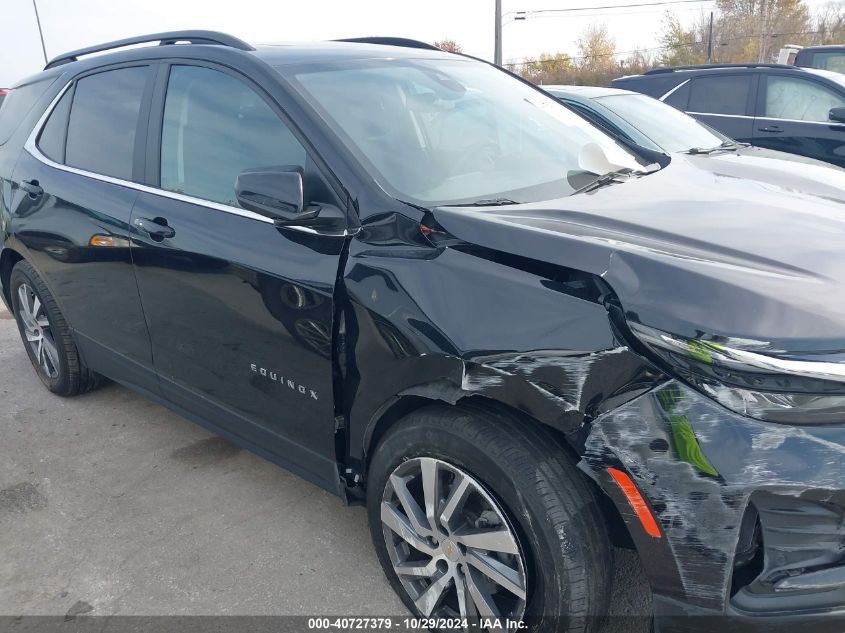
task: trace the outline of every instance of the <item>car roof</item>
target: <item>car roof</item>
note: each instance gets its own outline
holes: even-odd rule
[[[151,43],[158,40],[145,40],[146,45],[128,47],[116,46],[108,52],[87,53],[84,49],[66,54],[51,61],[46,69],[16,82],[14,88],[53,75],[59,75],[69,71],[75,74],[111,64],[136,61],[142,59],[154,59],[171,57],[190,52],[193,57],[204,57],[198,54],[204,49],[213,49],[217,52],[230,51],[234,54],[253,56],[274,67],[312,62],[335,60],[374,59],[443,59],[473,61],[473,58],[446,52],[424,43],[401,38],[375,37],[356,40],[338,41],[271,43],[254,46],[242,42],[246,48],[239,48],[213,43],[183,43],[164,46]],[[67,55],[79,54],[79,59]]]
[[[257,45],[252,53],[272,66],[287,65],[324,61],[379,59],[436,59],[469,60],[468,58],[443,51],[423,48],[376,43],[347,41],[324,41],[322,42],[298,42]]]
[[[780,64],[751,64],[745,65],[741,64],[719,65],[708,65],[686,67],[685,66],[658,68],[643,74],[625,76],[620,79],[638,78],[644,78],[648,79],[665,78],[674,76],[679,78],[683,77],[687,78],[691,75],[702,74],[738,74],[768,72],[791,74],[809,74],[832,79],[840,77],[840,73],[821,69]]]
[[[566,85],[544,85],[540,87],[550,93],[560,96],[567,96],[567,95],[584,97],[589,99],[593,99],[607,96],[620,95],[641,94],[626,90],[613,88],[594,86]]]
[[[814,46],[808,46],[799,50],[808,51],[840,51],[845,50],[845,46],[841,45],[818,45]]]

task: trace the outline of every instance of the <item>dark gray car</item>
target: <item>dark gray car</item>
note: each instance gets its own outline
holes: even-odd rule
[[[719,65],[654,69],[644,74],[620,78],[613,81],[613,87],[639,92],[654,97],[695,117],[735,140],[766,148],[798,154],[832,163],[838,166],[845,166],[845,75],[823,70],[771,64],[751,65]]]

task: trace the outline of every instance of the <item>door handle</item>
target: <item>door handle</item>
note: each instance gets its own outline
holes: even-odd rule
[[[783,128],[778,125],[773,125],[771,126],[764,126],[757,129],[761,132],[774,133],[783,133]]]
[[[20,186],[23,191],[26,192],[30,199],[34,200],[43,195],[43,189],[39,184],[38,180],[33,180],[31,181],[22,181]]]
[[[153,219],[143,218],[136,218],[133,222],[134,226],[146,233],[154,240],[159,241],[167,238],[171,238],[175,236],[175,230],[169,226],[166,219],[159,217]]]

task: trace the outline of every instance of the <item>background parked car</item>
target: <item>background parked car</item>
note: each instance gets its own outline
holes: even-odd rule
[[[787,45],[781,49],[778,59],[778,63],[794,65],[800,67],[823,69],[842,73],[845,72],[845,46],[835,45],[804,47],[792,45]]]
[[[654,98],[633,91],[591,86],[543,86],[543,88],[558,100],[571,107],[607,131],[652,150],[670,153],[732,146],[736,146],[733,140],[701,122]]]
[[[773,64],[717,65],[655,69],[646,73],[614,80],[612,87],[631,90],[652,96],[703,121],[735,140],[766,148],[799,154],[845,167],[845,75],[828,71]]]
[[[737,143],[706,124],[652,97],[620,89],[586,86],[544,86],[547,92],[612,134],[651,150],[669,153],[677,152],[696,155],[696,164],[715,173],[730,173],[736,176],[776,186],[787,186],[792,190],[824,196],[842,196],[842,172],[828,163],[798,155]]]

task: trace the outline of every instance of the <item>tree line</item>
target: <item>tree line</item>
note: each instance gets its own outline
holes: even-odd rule
[[[845,0],[832,1],[813,14],[803,0],[716,0],[711,33],[710,12],[703,13],[690,25],[685,26],[670,10],[663,17],[659,48],[618,51],[615,41],[603,23],[589,26],[577,41],[577,54],[545,53],[508,67],[532,82],[542,84],[606,85],[621,75],[637,74],[658,66],[690,65],[707,63],[709,49],[713,63],[775,62],[783,45],[845,44]]]

